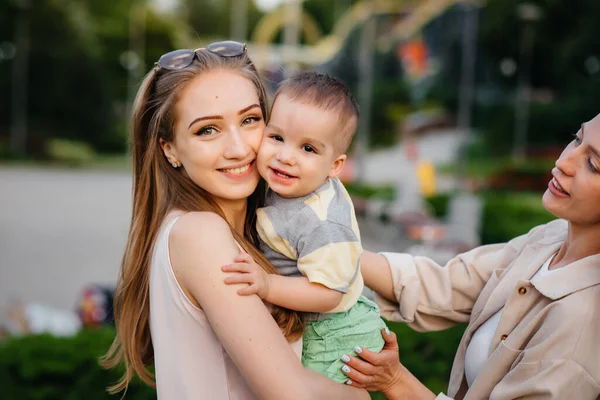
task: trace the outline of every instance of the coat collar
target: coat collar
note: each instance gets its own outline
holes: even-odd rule
[[[571,264],[553,271],[543,276],[538,276],[531,280],[531,284],[543,295],[553,300],[557,300],[570,294],[589,287],[600,284],[600,254],[596,254],[577,261]],[[549,224],[543,238],[538,242],[536,247],[545,247],[554,248],[556,252],[565,239],[567,234],[568,226],[567,222],[563,220],[558,220]],[[536,270],[529,274],[529,279],[535,274]]]
[[[531,280],[531,284],[543,295],[553,300],[557,300],[568,295],[581,290],[600,284],[600,254],[596,254],[577,261],[564,267],[551,271],[547,274],[542,276],[538,276]]]

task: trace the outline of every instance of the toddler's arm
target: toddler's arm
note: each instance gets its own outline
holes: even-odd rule
[[[305,277],[290,277],[268,274],[246,253],[240,253],[235,259],[233,264],[223,266],[222,271],[235,273],[224,278],[226,284],[248,283],[248,286],[238,290],[238,294],[243,295],[256,294],[263,299],[273,304],[289,309],[306,312],[325,312],[334,308],[340,303],[343,294],[318,283],[312,283]]]

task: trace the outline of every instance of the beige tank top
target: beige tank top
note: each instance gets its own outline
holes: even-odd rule
[[[157,393],[159,399],[175,399],[248,400],[257,398],[245,381],[219,341],[203,311],[192,303],[186,296],[176,280],[170,261],[169,252],[169,233],[180,216],[172,213],[164,221],[158,233],[151,264],[150,281],[150,325],[155,357],[155,366]],[[291,344],[295,352],[300,356],[301,350],[301,342]]]

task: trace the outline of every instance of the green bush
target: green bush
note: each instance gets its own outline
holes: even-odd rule
[[[114,329],[101,330],[85,330],[72,338],[58,338],[47,335],[35,335],[18,338],[11,338],[0,344],[0,385],[3,399],[12,400],[30,399],[35,400],[44,400],[57,399],[65,400],[121,398],[122,394],[111,396],[106,392],[106,387],[117,381],[124,370],[106,371],[99,366],[98,360],[107,350],[114,336]],[[445,391],[454,355],[465,326],[461,325],[446,331],[429,333],[417,333],[401,323],[388,323],[389,328],[397,334],[402,362],[434,392]],[[155,391],[138,380],[133,380],[124,398],[140,400],[156,399]],[[384,399],[380,394],[373,394],[374,399]]]
[[[47,400],[56,399],[67,400],[121,398],[122,394],[110,396],[105,389],[116,382],[123,374],[123,369],[107,371],[100,367],[98,360],[108,349],[114,337],[115,333],[113,329],[102,329],[100,330],[85,330],[71,338],[58,338],[47,335],[35,335],[18,338],[10,338],[0,344],[0,386],[3,399],[12,400],[30,399],[35,400]],[[156,399],[155,391],[138,380],[133,380],[126,394],[126,399]]]

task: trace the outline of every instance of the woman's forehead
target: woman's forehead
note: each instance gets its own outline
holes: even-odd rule
[[[600,114],[596,116],[596,117],[582,125],[582,128],[586,134],[595,135],[593,136],[600,135]]]
[[[183,92],[178,102],[179,116],[184,119],[190,118],[193,119],[203,116],[201,114],[208,116],[215,115],[223,115],[240,110],[254,103],[258,103],[258,92],[253,82],[249,79],[233,71],[218,70],[203,74],[191,81],[188,86]]]

